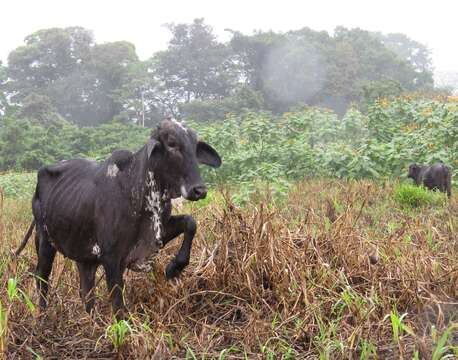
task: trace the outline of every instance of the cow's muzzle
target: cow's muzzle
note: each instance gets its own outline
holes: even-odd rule
[[[188,200],[195,201],[205,198],[207,193],[207,187],[204,185],[194,185],[196,186],[192,186],[185,192],[187,193],[183,194],[181,195]]]

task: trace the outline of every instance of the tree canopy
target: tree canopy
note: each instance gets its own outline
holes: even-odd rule
[[[0,116],[10,115],[44,124],[66,121],[79,125],[91,126],[112,122],[152,124],[167,115],[190,118],[199,121],[221,120],[229,113],[239,113],[249,110],[265,110],[277,114],[305,105],[327,107],[342,115],[353,103],[365,110],[367,102],[383,96],[398,95],[406,91],[430,91],[434,89],[430,49],[402,34],[380,34],[358,29],[336,28],[332,34],[307,28],[282,33],[257,31],[249,35],[230,29],[231,39],[227,42],[219,41],[212,28],[201,19],[196,19],[190,24],[167,24],[171,37],[167,48],[154,54],[146,61],[139,60],[134,45],[125,41],[98,44],[91,31],[80,27],[56,28],[40,30],[26,37],[23,45],[13,50],[9,55],[7,65],[0,64]]]

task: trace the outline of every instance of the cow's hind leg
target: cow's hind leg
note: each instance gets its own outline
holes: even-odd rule
[[[446,190],[448,198],[451,198],[451,174],[449,171],[446,178]]]
[[[44,310],[47,305],[47,296],[49,285],[48,287],[49,276],[51,272],[56,252],[56,250],[50,243],[47,238],[47,237],[41,229],[37,228],[36,245],[38,260],[36,271],[36,281],[37,289],[39,296],[39,304],[41,309]]]
[[[450,198],[451,196],[451,175],[449,171],[446,171],[446,172],[443,177],[441,187],[441,191],[447,194],[447,197]]]
[[[86,312],[90,313],[93,308],[95,301],[95,296],[93,292],[94,285],[95,281],[95,276],[97,268],[97,265],[93,264],[79,263],[78,261],[77,265],[79,273],[80,279],[80,295],[85,307]]]
[[[177,277],[189,263],[192,244],[192,242],[196,232],[196,222],[190,215],[181,215],[179,216],[172,216],[166,225],[166,235],[164,241],[164,245],[182,233],[184,233],[184,239],[181,248],[173,260],[166,266],[166,275],[167,279],[171,279]]]

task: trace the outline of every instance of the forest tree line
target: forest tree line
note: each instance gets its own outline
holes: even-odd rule
[[[10,52],[7,64],[0,65],[0,115],[3,119],[0,126],[4,126],[7,118],[21,119],[46,124],[65,121],[81,126],[95,126],[106,123],[115,122],[151,125],[168,115],[200,121],[222,120],[229,113],[236,114],[245,111],[268,111],[276,115],[306,105],[330,108],[342,116],[352,103],[363,108],[375,98],[417,91],[435,92],[430,50],[424,45],[401,34],[381,34],[358,29],[336,28],[333,34],[305,28],[284,33],[259,31],[249,35],[230,29],[230,41],[219,42],[213,30],[202,18],[187,24],[168,24],[171,36],[167,49],[155,53],[144,62],[139,59],[134,44],[124,41],[97,43],[91,31],[81,27],[55,28],[40,30],[26,37],[23,45]]]

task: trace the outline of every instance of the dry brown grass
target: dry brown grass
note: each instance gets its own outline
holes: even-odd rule
[[[440,334],[453,322],[457,322],[458,304],[458,202],[455,198],[443,208],[424,208],[415,212],[402,211],[390,198],[391,185],[379,186],[369,182],[317,181],[298,184],[284,205],[260,203],[241,209],[231,204],[215,204],[191,210],[200,222],[190,264],[178,281],[166,282],[163,273],[164,266],[180,245],[177,241],[163,250],[151,275],[127,273],[125,294],[133,330],[118,353],[104,336],[106,328],[112,323],[102,271],[98,273],[97,301],[95,313],[92,318],[85,313],[78,295],[78,276],[74,263],[59,256],[53,267],[49,307],[44,314],[32,313],[19,301],[9,302],[4,285],[1,290],[1,303],[9,310],[6,357],[22,359],[34,358],[29,348],[47,359],[107,359],[116,357],[128,359],[201,358],[251,359],[308,358],[360,358],[363,345],[374,346],[379,359],[398,358],[411,359],[415,351],[428,360],[435,346],[434,330]],[[0,224],[2,285],[17,274],[21,288],[36,301],[33,273],[36,259],[31,241],[17,264],[12,261],[12,252],[23,237],[30,220],[29,202],[7,200],[3,204]],[[413,330],[414,335],[404,334],[394,342],[389,314],[393,310],[406,315],[403,322]],[[458,343],[458,336],[455,332],[450,340]]]

